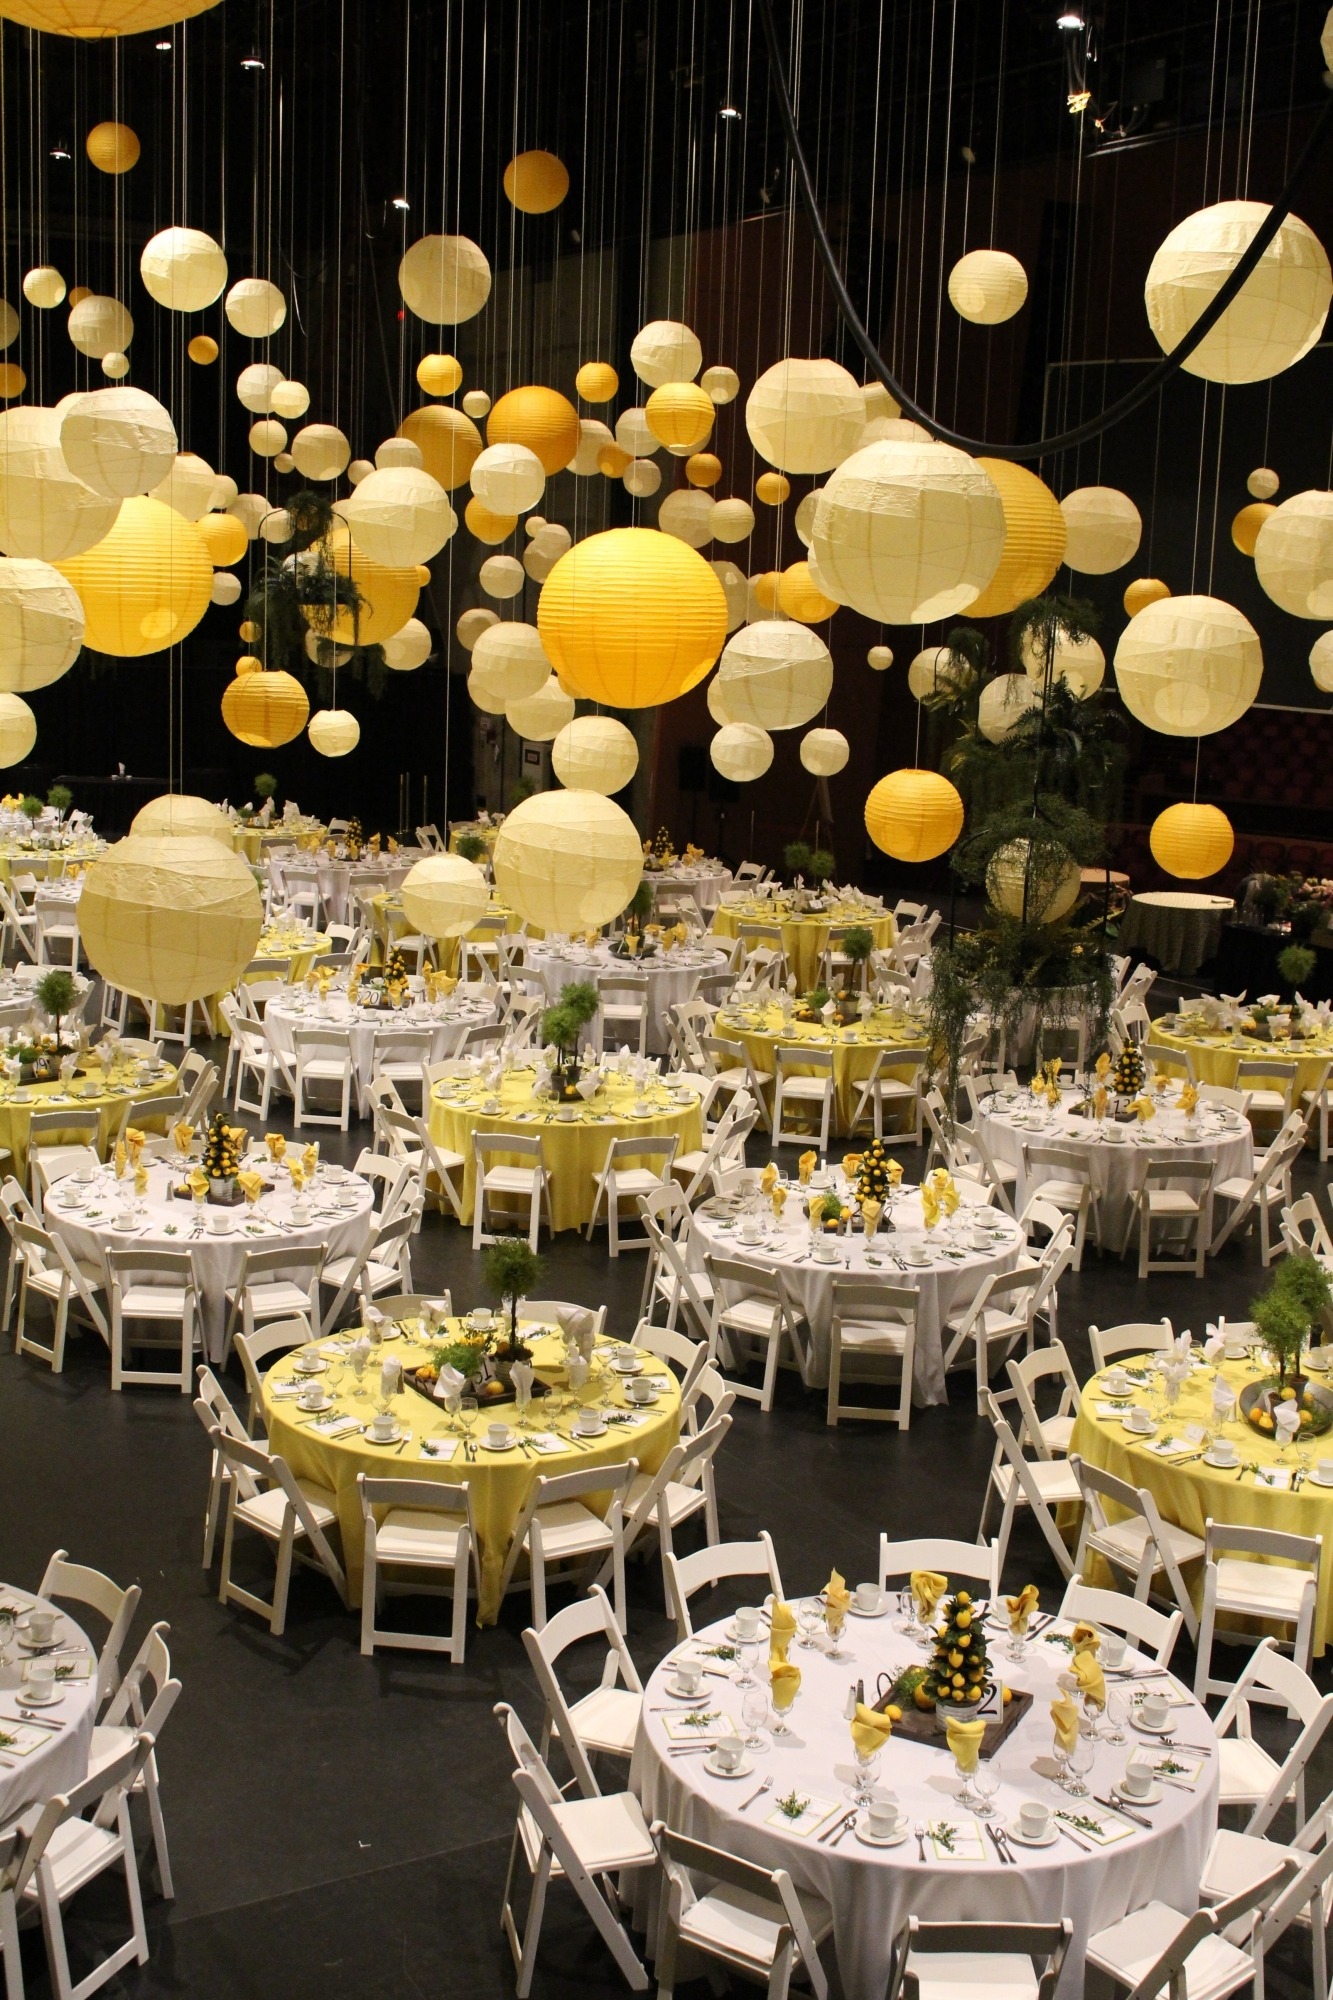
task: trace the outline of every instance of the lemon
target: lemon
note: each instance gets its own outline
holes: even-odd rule
[[[957,1607],[964,1608],[971,1604],[970,1594],[961,1591],[957,1593],[955,1601]]]
[[[961,1666],[963,1657],[961,1652],[955,1650],[950,1652],[948,1656],[948,1660],[951,1667],[956,1668]]]
[[[1295,1401],[1295,1390],[1290,1387],[1286,1387],[1281,1391],[1280,1400],[1285,1401]]]
[[[964,1677],[961,1672],[955,1672],[951,1677],[951,1685],[955,1688],[961,1689],[964,1685]]]
[[[956,1622],[959,1627],[965,1630],[970,1626],[973,1613],[969,1610],[962,1610],[957,1613]]]
[[[900,1707],[894,1704],[889,1704],[886,1709],[885,1712],[889,1720],[896,1723],[902,1721],[902,1711]]]
[[[1013,1696],[1013,1690],[1006,1685],[1002,1691],[1002,1701],[1006,1705],[1011,1703]]]

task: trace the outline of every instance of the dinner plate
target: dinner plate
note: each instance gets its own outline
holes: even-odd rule
[[[1021,1829],[1020,1822],[1016,1819],[1011,1822],[1006,1822],[1003,1829],[1006,1836],[1027,1847],[1042,1848],[1053,1845],[1059,1837],[1058,1826],[1053,1822],[1044,1836],[1034,1837],[1025,1834]]]

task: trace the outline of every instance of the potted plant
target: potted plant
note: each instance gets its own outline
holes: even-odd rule
[[[58,1054],[61,1038],[61,1017],[69,1012],[77,999],[77,990],[72,973],[65,968],[54,968],[46,973],[36,986],[36,998],[45,1013],[54,1020],[56,1048]]]
[[[1284,1401],[1298,1404],[1301,1435],[1321,1435],[1333,1425],[1333,1393],[1311,1384],[1301,1371],[1301,1354],[1326,1322],[1333,1295],[1333,1284],[1323,1266],[1309,1254],[1292,1254],[1281,1260],[1266,1291],[1250,1305],[1250,1314],[1259,1338],[1273,1357],[1276,1373],[1247,1386],[1240,1394],[1241,1413],[1256,1430],[1271,1436],[1275,1431],[1274,1407]]]
[[[474,833],[463,833],[457,837],[453,844],[455,852],[462,858],[476,865],[480,865],[486,857],[486,843],[481,835]]]
[[[34,793],[22,796],[21,809],[24,815],[31,821],[35,821],[40,815],[43,809],[43,801]]]
[[[268,772],[261,772],[254,777],[253,788],[256,796],[265,802],[274,797],[278,788],[278,781],[275,775]]]
[[[813,851],[809,843],[802,841],[793,841],[784,847],[784,865],[787,873],[794,883],[798,877],[804,879],[811,877],[811,866]]]
[[[210,1199],[230,1205],[241,1198],[235,1179],[240,1167],[241,1147],[246,1135],[243,1129],[228,1126],[223,1113],[216,1113],[212,1119],[205,1144],[202,1165],[210,1183]]]
[[[1277,955],[1277,968],[1282,981],[1294,991],[1308,981],[1317,964],[1317,956],[1315,950],[1307,944],[1293,943]]]
[[[816,848],[811,851],[808,872],[813,883],[821,888],[825,887],[833,875],[836,865],[836,858],[830,850]]]
[[[948,1720],[967,1721],[974,1718],[986,1691],[990,1670],[986,1637],[982,1621],[976,1618],[969,1593],[961,1590],[941,1608],[935,1631],[933,1652],[922,1687],[928,1698],[933,1699],[937,1726],[944,1730]]]
[[[485,1282],[497,1294],[508,1317],[508,1335],[493,1348],[492,1359],[496,1371],[508,1387],[513,1364],[531,1360],[531,1350],[518,1337],[518,1309],[520,1300],[537,1285],[542,1271],[542,1262],[523,1237],[506,1235],[499,1238],[487,1249],[483,1263]]]
[[[563,987],[558,1001],[545,1010],[542,1019],[542,1041],[557,1048],[558,1058],[554,1078],[557,1096],[564,1100],[573,1100],[577,1095],[578,1067],[578,1046],[582,1030],[597,1012],[599,1003],[595,987],[586,982],[573,982]]]
[[[868,961],[874,949],[873,933],[868,926],[853,926],[844,933],[839,950],[852,962],[855,979],[863,992],[866,988]]]

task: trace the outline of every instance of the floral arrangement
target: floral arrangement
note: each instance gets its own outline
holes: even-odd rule
[[[401,950],[394,946],[388,950],[385,961],[383,975],[384,990],[392,997],[400,997],[406,993],[408,984],[408,969],[406,960]]]
[[[240,1169],[241,1148],[247,1136],[244,1129],[227,1126],[223,1113],[217,1113],[213,1118],[209,1126],[203,1157],[203,1170],[211,1180],[234,1180]]]
[[[661,827],[653,838],[644,844],[645,866],[650,869],[663,869],[673,864],[677,857],[671,836],[665,827]]]
[[[859,1155],[848,1156],[857,1161],[855,1178],[857,1198],[884,1201],[892,1188],[896,1188],[901,1181],[903,1172],[901,1165],[889,1155],[882,1139],[872,1139]],[[849,1171],[848,1161],[844,1161],[844,1170]]]
[[[1131,1042],[1126,1042],[1115,1061],[1111,1074],[1111,1087],[1117,1096],[1124,1098],[1133,1098],[1142,1090],[1146,1075],[1144,1059],[1137,1046]]]
[[[986,1638],[982,1622],[976,1619],[969,1593],[960,1590],[944,1607],[936,1632],[934,1648],[922,1687],[923,1693],[934,1702],[957,1706],[969,1706],[980,1702],[990,1670]]]
[[[1275,1358],[1277,1366],[1276,1388],[1279,1399],[1292,1399],[1300,1382],[1300,1355],[1333,1302],[1333,1285],[1322,1265],[1310,1255],[1294,1255],[1281,1259],[1266,1291],[1251,1303],[1250,1313],[1259,1337]],[[1307,1430],[1312,1427],[1312,1398],[1301,1410],[1301,1427]],[[1255,1427],[1273,1430],[1271,1412],[1267,1421]]]

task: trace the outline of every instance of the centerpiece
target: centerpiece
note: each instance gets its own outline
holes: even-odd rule
[[[937,1728],[945,1731],[948,1721],[971,1721],[975,1716],[989,1684],[990,1665],[983,1621],[975,1616],[969,1592],[959,1591],[947,1602],[935,1630],[935,1641],[930,1662],[916,1698],[920,1707],[933,1702]]]
[[[406,1373],[408,1384],[432,1399],[443,1370],[451,1369],[462,1379],[463,1390],[474,1395],[479,1403],[494,1404],[512,1399],[516,1394],[511,1372],[520,1362],[532,1366],[532,1350],[518,1335],[519,1302],[540,1280],[542,1263],[523,1237],[502,1236],[489,1247],[483,1262],[484,1280],[501,1302],[502,1312],[498,1323],[489,1312],[477,1311],[458,1323],[456,1333],[432,1346],[429,1360]],[[546,1385],[534,1380],[530,1393],[535,1399],[550,1393]]]
[[[1275,1371],[1242,1389],[1239,1400],[1240,1413],[1255,1431],[1269,1437],[1290,1433],[1282,1438],[1322,1436],[1333,1427],[1333,1392],[1301,1370],[1301,1354],[1329,1322],[1333,1285],[1323,1266],[1310,1254],[1292,1254],[1280,1260],[1266,1291],[1251,1303],[1250,1312],[1258,1337],[1272,1356]],[[1281,1413],[1294,1412],[1295,1422]]]
[[[491,1351],[491,1367],[507,1389],[512,1388],[512,1368],[519,1362],[531,1363],[532,1351],[518,1336],[518,1310],[520,1301],[540,1280],[542,1263],[525,1238],[517,1236],[501,1236],[487,1249],[483,1261],[484,1282],[495,1292],[508,1319],[507,1329],[497,1339]]]
[[[660,873],[675,864],[677,857],[670,834],[665,827],[661,827],[652,840],[644,844],[644,869],[646,873]]]
[[[804,840],[786,844],[784,851],[784,865],[792,884],[789,901],[792,912],[799,913],[822,910],[825,906],[824,892],[836,866],[835,857],[830,851],[813,847]]]
[[[216,1113],[210,1122],[203,1152],[202,1168],[209,1181],[209,1199],[216,1204],[231,1206],[241,1202],[242,1196],[237,1180],[240,1169],[241,1151],[246,1138],[245,1129],[229,1127],[222,1113]]]
[[[542,1041],[557,1052],[551,1079],[555,1095],[562,1101],[577,1100],[579,1079],[578,1048],[582,1030],[596,1015],[599,1003],[595,987],[590,982],[572,982],[563,986],[558,1001],[546,1009],[542,1017]]]

